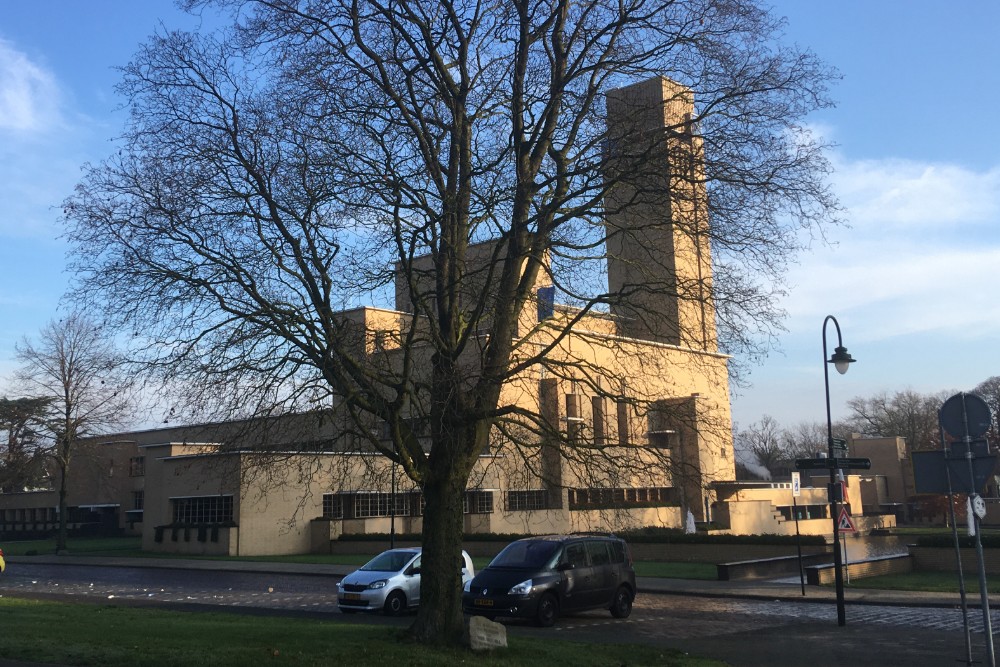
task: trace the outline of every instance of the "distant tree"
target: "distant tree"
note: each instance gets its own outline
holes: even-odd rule
[[[786,455],[789,459],[806,458],[813,458],[820,452],[827,452],[827,425],[819,422],[807,422],[803,421],[790,428],[782,431],[782,445]],[[835,436],[839,438],[838,432],[835,428]]]
[[[121,372],[122,361],[108,335],[93,322],[79,313],[73,313],[63,319],[52,321],[41,329],[36,343],[26,338],[17,347],[17,357],[21,365],[15,375],[21,386],[42,401],[46,401],[50,409],[37,430],[52,442],[48,454],[54,462],[59,476],[59,527],[56,550],[65,550],[67,534],[67,485],[71,472],[71,461],[81,438],[97,435],[134,417],[132,395],[133,379]]]
[[[0,434],[3,450],[0,462],[0,492],[9,493],[36,487],[43,482],[45,477],[44,458],[45,437],[44,432],[52,401],[50,397],[34,398],[0,398]]]
[[[759,422],[755,422],[737,432],[735,446],[738,451],[749,453],[752,462],[764,468],[773,476],[780,462],[788,458],[783,433],[777,421],[769,415],[764,415]]]
[[[938,410],[946,397],[942,394],[928,395],[915,392],[911,390],[903,390],[891,394],[884,392],[868,397],[854,397],[847,402],[852,414],[844,421],[853,431],[861,434],[880,437],[904,437],[909,451],[939,448]]]
[[[766,480],[770,478],[770,474],[768,470],[754,463],[745,461],[738,458],[735,465],[736,475],[736,480],[741,481],[751,481]]]
[[[1000,376],[992,376],[977,385],[972,392],[984,399],[990,409],[992,419],[991,426],[987,433],[987,438],[993,447],[1000,447]]]
[[[461,601],[450,559],[460,546],[463,523],[461,493],[496,427],[522,452],[526,467],[538,461],[538,435],[554,430],[537,411],[502,403],[502,388],[530,370],[565,379],[584,376],[589,389],[608,399],[622,396],[579,360],[560,364],[554,360],[581,319],[625,311],[653,327],[667,318],[661,297],[715,310],[720,345],[728,352],[759,352],[783,316],[775,301],[786,266],[812,228],[837,220],[837,205],[827,185],[828,161],[802,121],[814,109],[825,106],[832,72],[808,52],[779,43],[783,23],[755,0],[686,0],[443,2],[186,0],[188,8],[217,5],[233,9],[235,26],[212,34],[171,33],[153,38],[124,70],[131,117],[119,153],[89,170],[65,208],[81,302],[103,308],[124,332],[140,332],[149,366],[202,394],[201,405],[264,415],[341,401],[361,432],[365,422],[384,424],[387,438],[369,443],[419,485],[424,497],[422,603],[410,633],[420,641],[452,643],[463,635]],[[395,342],[398,361],[376,365],[352,337],[345,306],[393,290],[396,274],[412,320]],[[625,101],[628,121],[607,126],[612,91],[656,75],[683,85],[656,109]],[[535,346],[538,330],[523,325],[542,284],[553,284],[570,314],[545,324],[552,342]],[[711,240],[712,250],[688,261],[713,268],[712,278],[682,276],[661,246],[677,232],[696,250]],[[630,273],[610,288],[602,267],[623,247],[645,249],[642,263],[628,259]],[[690,101],[694,110],[649,133],[642,123]],[[624,459],[562,442],[561,456]],[[414,411],[429,428],[426,449],[412,428]],[[648,221],[633,228],[610,219],[625,214]],[[666,193],[689,193],[671,203]]]

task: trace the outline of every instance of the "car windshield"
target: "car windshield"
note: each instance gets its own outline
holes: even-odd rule
[[[376,557],[360,568],[360,570],[365,571],[398,572],[413,558],[416,552],[410,551],[387,551]]]
[[[513,542],[494,558],[488,567],[499,568],[512,568],[535,569],[546,565],[559,547],[559,543],[548,541],[538,541],[529,540]]]

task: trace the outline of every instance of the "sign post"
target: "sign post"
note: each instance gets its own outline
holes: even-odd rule
[[[797,471],[791,473],[793,500],[793,514],[795,522],[796,532],[796,541],[800,579],[800,583],[802,596],[806,596],[804,570],[802,557],[801,542],[799,527],[799,516],[797,508],[797,499],[800,495],[801,489],[801,473]]]
[[[969,498],[978,497],[979,486],[977,478],[976,461],[978,457],[974,445],[977,438],[981,438],[990,427],[992,419],[989,407],[982,398],[974,394],[961,392],[948,398],[939,410],[939,427],[955,439],[950,447],[946,445],[945,458],[949,465],[948,476],[949,484],[952,476],[950,464],[960,457],[966,459],[968,474],[968,485],[959,477],[960,491],[966,493]],[[974,533],[979,571],[979,581],[988,667],[996,667],[995,655],[982,544],[981,540],[980,517],[977,512],[972,512],[970,525]]]
[[[856,527],[849,513],[846,505],[842,505],[838,520],[838,527],[843,540],[843,545],[844,567],[846,583],[850,585],[849,562],[846,535],[848,533],[857,533]]]

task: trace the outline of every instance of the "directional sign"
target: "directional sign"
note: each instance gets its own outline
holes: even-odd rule
[[[836,438],[832,438],[832,445],[834,450],[847,451],[848,448],[846,439]]]
[[[841,532],[857,532],[856,528],[850,515],[848,512],[846,507],[842,507],[838,519],[838,527]]]
[[[823,458],[817,458],[813,459],[797,459],[795,463],[796,468],[800,470],[817,469],[824,469],[828,470],[833,468],[832,463],[835,459]]]
[[[860,469],[867,470],[871,468],[871,461],[867,458],[818,458],[814,459],[796,459],[796,468],[800,470],[809,469]]]

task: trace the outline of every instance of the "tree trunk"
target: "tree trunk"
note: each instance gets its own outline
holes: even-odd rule
[[[60,469],[60,482],[58,508],[59,526],[57,535],[56,554],[66,551],[67,546],[68,521],[67,512],[67,492],[68,460],[63,454],[58,461]]]
[[[430,476],[423,486],[425,505],[423,523],[421,577],[421,599],[418,614],[409,631],[418,642],[425,643],[456,645],[462,641],[464,630],[462,609],[461,552],[464,528],[463,513],[463,496],[469,472],[468,456],[458,453],[454,456],[437,456]],[[435,442],[435,446],[454,452],[459,452],[467,447],[458,442],[446,443]],[[476,438],[471,428],[467,437]]]

